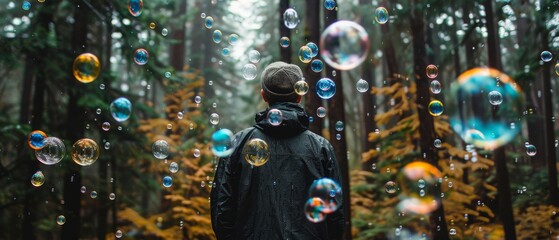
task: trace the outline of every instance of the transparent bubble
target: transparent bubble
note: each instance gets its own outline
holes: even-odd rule
[[[310,221],[316,223],[323,221],[325,219],[326,215],[322,210],[325,208],[325,204],[323,200],[317,197],[313,197],[315,198],[309,198],[305,204],[304,209],[306,218]]]
[[[223,48],[222,51],[222,55],[225,56],[229,56],[230,54],[230,49],[228,48]]]
[[[320,118],[324,118],[326,115],[326,109],[323,107],[318,107],[316,112],[318,117]]]
[[[526,152],[528,156],[535,156],[537,152],[537,150],[535,146],[530,144],[529,144],[525,146],[526,148]]]
[[[117,230],[115,233],[115,237],[117,238],[121,238],[123,235],[122,231],[121,230]]]
[[[56,220],[57,224],[60,225],[64,225],[66,221],[66,219],[64,215],[59,215]]]
[[[433,116],[439,116],[443,113],[444,109],[444,106],[442,102],[437,100],[433,100],[429,103],[428,107],[429,113]]]
[[[183,119],[184,117],[184,116],[183,112],[178,112],[177,115],[178,120],[179,119]]]
[[[170,149],[169,146],[168,142],[164,140],[156,140],[152,145],[152,153],[156,159],[164,159],[168,157]]]
[[[200,157],[201,153],[199,149],[194,149],[193,152],[193,156],[196,158]]]
[[[104,145],[105,150],[109,150],[111,145],[110,146],[110,142],[106,142]]]
[[[308,92],[309,88],[308,84],[303,80],[299,80],[301,81],[297,81],[294,85],[294,90],[296,93],[297,94],[301,96],[306,94]]]
[[[246,161],[253,166],[257,167],[263,165],[269,160],[270,156],[270,152],[267,144],[263,139],[255,138],[248,141],[243,148],[242,153],[244,157],[245,161]]]
[[[385,24],[388,20],[389,18],[389,14],[387,9],[383,7],[377,7],[375,11],[375,21],[381,24]]]
[[[66,149],[64,144],[59,138],[53,137],[48,137],[44,140],[45,144],[41,149],[35,151],[35,155],[38,160],[42,163],[48,165],[52,165],[57,163],[62,160],[66,153]]]
[[[433,94],[438,94],[442,91],[442,87],[440,82],[437,80],[433,80],[430,85],[430,89]]]
[[[322,33],[320,43],[321,48],[320,51],[324,61],[329,65],[338,70],[349,70],[354,68],[361,64],[365,60],[370,48],[369,38],[367,32],[358,23],[342,20],[334,23],[327,27]]]
[[[97,144],[94,140],[87,138],[77,140],[72,147],[71,157],[74,162],[79,165],[84,166],[88,166],[93,164],[98,159],[99,155],[99,148]]]
[[[109,196],[110,201],[111,200],[115,200],[116,198],[116,197],[115,193],[110,193]]]
[[[45,177],[42,171],[38,171],[32,175],[31,178],[31,184],[36,187],[39,187],[43,185],[45,181]]]
[[[457,81],[452,84],[447,104],[450,124],[456,133],[461,136],[466,143],[489,150],[492,150],[505,144],[511,141],[518,132],[520,124],[520,120],[524,107],[522,90],[519,87],[512,79],[505,74],[494,69],[484,68],[475,68],[465,72],[458,77]],[[489,95],[490,91],[498,91],[502,96],[503,101],[497,108],[490,104]]]
[[[200,15],[201,18],[206,18],[206,13],[202,12]]]
[[[131,115],[132,111],[132,105],[131,103],[128,99],[123,97],[120,97],[116,99],[110,104],[110,111],[112,116],[115,120],[119,122],[123,122],[129,119]]]
[[[166,78],[170,78],[172,76],[171,72],[168,72],[168,71],[164,73],[164,75]]]
[[[418,214],[428,214],[437,208],[439,204],[432,195],[427,195],[426,192],[433,188],[438,184],[438,180],[442,175],[440,171],[435,167],[425,162],[417,161],[405,165],[401,172],[398,175],[398,182],[401,183],[399,187],[401,191],[400,198],[401,200],[397,207],[400,211]]]
[[[363,93],[368,91],[369,89],[369,84],[366,80],[362,79],[361,79],[356,82],[356,88],[359,92]]]
[[[244,65],[241,71],[243,76],[246,80],[252,80],[256,78],[257,74],[257,67],[253,64],[249,63]]]
[[[153,22],[150,22],[149,24],[149,28],[152,30],[154,30],[156,26],[157,25]]]
[[[178,163],[174,162],[171,162],[169,166],[169,170],[171,173],[175,173],[178,172],[179,168],[179,167]]]
[[[559,64],[558,62],[555,66],[555,72],[558,77],[559,75]]]
[[[194,102],[198,104],[202,103],[201,102],[201,97],[200,96],[196,96],[194,99]]]
[[[208,15],[205,19],[204,24],[206,28],[211,29],[213,27],[214,21],[213,17],[209,16]]]
[[[149,56],[149,54],[147,50],[143,48],[140,48],[136,50],[134,54],[134,62],[138,65],[143,65],[147,64]]]
[[[276,109],[272,109],[268,111],[267,115],[267,119],[269,123],[273,126],[277,126],[281,125],[283,118],[283,114],[280,110]]]
[[[314,198],[319,198],[324,201],[324,207],[322,210],[323,213],[329,214],[337,210],[342,200],[342,190],[339,184],[333,180],[328,178],[320,178],[322,179],[315,180],[311,186],[309,190],[309,197]]]
[[[102,129],[105,131],[109,131],[111,126],[109,122],[103,122],[102,125]]]
[[[311,57],[316,57],[318,54],[319,50],[318,46],[314,43],[312,42],[310,42],[305,45],[310,48],[312,52]]]
[[[143,7],[143,0],[129,0],[128,9],[131,15],[135,17],[137,17],[141,15]]]
[[[338,134],[335,135],[335,137],[337,140],[341,140],[342,136],[342,135],[338,133]]]
[[[333,97],[336,92],[336,86],[333,80],[332,80],[328,78],[323,78],[318,81],[317,82],[316,87],[316,91],[319,97],[323,99],[329,99]]]
[[[335,123],[335,127],[336,131],[343,131],[344,127],[344,123],[342,121],[338,121]]]
[[[319,72],[321,72],[323,70],[324,64],[321,60],[317,59],[313,59],[315,60],[312,60],[311,65],[311,70],[318,73]]]
[[[450,230],[449,228],[449,235],[454,236],[457,234],[457,230],[455,228],[451,228]]]
[[[213,34],[212,35],[212,40],[216,43],[220,43],[222,40],[222,32],[219,30],[214,30]]]
[[[162,36],[167,36],[168,34],[168,29],[164,28],[163,28],[161,32]]]
[[[325,0],[324,3],[324,5],[325,9],[329,10],[333,10],[336,6],[336,2],[333,0]]]
[[[503,101],[503,97],[501,93],[497,91],[493,90],[494,91],[489,92],[488,96],[490,104],[495,106],[500,105]]]
[[[101,67],[100,68],[100,63],[98,58],[94,55],[90,53],[83,53],[76,57],[73,63],[73,74],[76,79],[77,80],[83,83],[88,83],[92,82],[99,76]]]
[[[547,51],[542,51],[540,56],[542,61],[547,62],[551,61],[553,58],[553,54],[551,52]]]
[[[258,63],[260,61],[261,57],[261,55],[259,51],[255,50],[250,50],[248,54],[249,61],[252,63]]]
[[[312,59],[312,49],[307,46],[303,46],[299,49],[298,54],[299,60],[304,63],[309,63]]]
[[[284,48],[285,48],[289,47],[290,43],[290,39],[287,37],[281,37],[279,43],[280,41],[280,46]]]
[[[80,188],[80,192],[83,193],[85,193],[87,189],[85,188],[87,187],[83,186]]]
[[[105,84],[100,84],[99,87],[99,89],[104,90],[105,88]]]
[[[385,190],[387,193],[392,194],[396,193],[397,189],[397,184],[393,181],[388,181],[385,185]]]
[[[418,182],[418,187],[421,189],[425,188],[426,183],[424,179],[419,179]]]
[[[36,150],[38,150],[44,147],[46,143],[45,141],[47,137],[47,136],[43,131],[37,130],[33,130],[28,136],[28,146],[33,149]]]
[[[436,148],[440,148],[442,145],[442,141],[439,139],[435,139],[434,141],[434,145]]]
[[[93,199],[97,198],[98,194],[96,191],[91,191],[90,193],[90,197]]]
[[[438,70],[437,66],[431,64],[426,67],[426,73],[427,77],[433,79],[437,77],[438,75]]]
[[[228,42],[229,44],[234,46],[238,43],[239,37],[237,34],[230,34],[228,38]]]
[[[296,28],[299,23],[300,20],[299,20],[297,12],[292,8],[288,8],[283,14],[283,18],[284,24],[287,28],[292,29]]]
[[[212,125],[216,125],[218,124],[220,119],[219,114],[215,113],[212,113],[210,116],[209,120]]]
[[[168,188],[172,186],[173,182],[173,181],[172,177],[168,176],[166,176],[163,178],[163,182],[162,182],[164,187]]]
[[[233,146],[233,134],[230,130],[226,129],[220,129],[212,134],[212,152],[215,156],[220,157],[226,157],[230,156],[234,149]]]
[[[22,9],[26,11],[30,9],[31,7],[31,3],[28,1],[23,1],[22,5]]]

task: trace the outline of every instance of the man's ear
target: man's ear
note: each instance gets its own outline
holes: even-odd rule
[[[266,102],[268,102],[268,100],[264,92],[265,91],[261,89],[261,93],[260,91],[263,100]]]

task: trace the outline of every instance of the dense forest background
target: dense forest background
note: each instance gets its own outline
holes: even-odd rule
[[[401,0],[347,0],[267,1],[245,0],[118,0],[0,0],[0,204],[0,239],[215,239],[209,216],[209,197],[217,158],[211,152],[211,134],[224,127],[236,132],[253,124],[254,113],[266,108],[260,97],[260,72],[271,62],[281,60],[299,65],[310,88],[302,103],[313,120],[309,129],[327,138],[335,148],[342,172],[347,221],[345,239],[559,239],[559,197],[557,173],[557,130],[559,62],[559,0]],[[322,59],[321,52],[332,48],[319,40],[324,29],[339,20],[349,20],[364,27],[369,38],[363,39],[370,48],[348,48],[366,56],[364,63],[350,70],[335,69],[324,62],[322,67],[301,61],[300,48],[313,41],[321,50],[314,59]],[[30,132],[38,130],[63,141],[65,155],[61,161],[50,166],[39,162],[29,142]],[[493,125],[465,138],[453,121],[464,122],[464,117],[481,116],[479,124],[509,121],[503,131],[515,133],[505,141],[485,141],[500,125]],[[74,59],[85,52],[98,56],[100,75],[91,83],[79,82],[73,73]],[[76,141],[87,137],[97,143],[100,155],[92,165],[82,167],[71,160]],[[489,102],[483,85],[466,85],[462,79],[475,79],[472,74],[513,92],[503,92],[502,103]],[[110,103],[121,96],[132,102],[130,118],[125,121],[116,121]],[[316,94],[316,82],[326,76],[336,83],[336,95],[326,101]],[[292,7],[298,15],[293,29],[287,28],[283,12]],[[457,89],[481,87],[483,95],[467,99]],[[164,157],[153,145],[157,140],[167,141],[169,148]],[[149,53],[146,65],[136,52],[140,47]],[[475,68],[495,68],[497,76],[482,70],[466,72]],[[247,64],[253,64],[258,72],[251,72]]]

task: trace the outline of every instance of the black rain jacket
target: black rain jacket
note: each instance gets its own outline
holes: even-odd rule
[[[218,240],[233,239],[273,240],[280,239],[300,240],[315,239],[341,239],[343,234],[344,220],[342,203],[337,211],[326,216],[324,221],[317,223],[311,222],[305,218],[304,206],[309,197],[309,188],[314,180],[325,177],[330,178],[341,184],[339,169],[332,146],[326,139],[308,130],[309,118],[301,106],[294,103],[278,103],[271,106],[266,110],[256,114],[254,127],[248,128],[235,134],[234,142],[235,150],[230,157],[219,159],[211,195],[212,226]],[[267,142],[270,150],[270,160],[265,164],[255,168],[245,161],[241,153],[245,143],[252,138],[260,138]],[[283,120],[280,126],[273,126],[267,122],[267,111],[274,108],[283,112]]]

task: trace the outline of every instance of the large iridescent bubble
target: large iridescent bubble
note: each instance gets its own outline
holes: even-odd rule
[[[230,130],[226,129],[220,129],[212,134],[212,147],[211,149],[213,154],[218,157],[226,157],[230,156],[233,152],[234,151],[233,144],[233,134]]]
[[[263,139],[255,138],[248,141],[243,148],[242,153],[244,157],[245,161],[246,161],[253,166],[257,167],[264,165],[268,161],[270,157],[270,153],[268,145]]]
[[[43,148],[35,151],[36,158],[42,163],[48,165],[52,165],[57,163],[62,160],[66,153],[66,149],[64,144],[59,138],[53,137],[47,137],[45,140],[45,144]]]
[[[398,180],[401,191],[400,198],[401,200],[397,207],[400,211],[418,214],[427,214],[439,207],[439,203],[431,191],[442,176],[441,172],[434,166],[425,162],[417,161],[408,164],[402,169],[398,176]]]
[[[512,140],[520,130],[520,120],[522,113],[524,99],[521,88],[508,76],[494,69],[486,68],[475,68],[465,72],[458,77],[457,81],[451,85],[450,100],[447,104],[447,111],[451,125],[455,132],[460,135],[465,142],[484,149],[492,150],[506,144]],[[496,95],[495,91],[501,95],[499,105],[494,105],[490,96]]]
[[[325,29],[321,36],[320,45],[320,52],[325,62],[334,68],[340,70],[349,70],[354,68],[361,64],[366,59],[370,46],[368,35],[364,28],[355,22],[342,20],[334,23]]]
[[[132,112],[132,104],[127,98],[121,97],[116,99],[110,104],[110,110],[111,114],[116,121],[121,122],[125,121],[129,119]]]
[[[321,211],[327,214],[329,214],[337,210],[342,202],[342,190],[339,184],[333,180],[328,178],[320,178],[322,179],[315,180],[311,186],[309,190],[309,197],[314,198],[319,198],[324,201],[324,204]]]
[[[318,81],[317,82],[316,87],[316,91],[318,96],[323,99],[329,99],[333,97],[335,95],[336,91],[336,85],[334,81],[328,78],[323,78]]]

